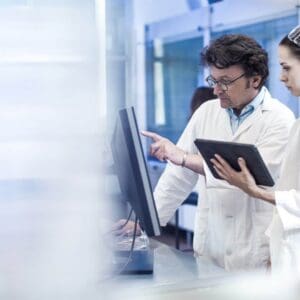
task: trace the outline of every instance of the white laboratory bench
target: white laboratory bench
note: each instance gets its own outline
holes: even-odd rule
[[[197,258],[151,239],[150,246],[154,251],[154,269],[153,274],[147,275],[120,275],[112,279],[102,283],[101,289],[107,299],[142,299],[140,293],[144,295],[158,295],[162,293],[172,294],[179,291],[207,288],[217,286],[223,284],[232,278],[233,275],[227,272],[223,269],[219,267],[212,261],[203,257]]]
[[[264,271],[242,272],[234,272],[230,273],[219,267],[212,261],[204,257],[195,258],[190,255],[170,247],[162,243],[151,240],[150,247],[154,248],[154,273],[151,275],[121,275],[101,283],[98,287],[98,299],[119,300],[119,299],[140,300],[197,300],[201,299],[206,300],[263,300],[267,299],[278,300],[284,299],[295,300],[299,299],[300,280],[294,278],[272,277]]]

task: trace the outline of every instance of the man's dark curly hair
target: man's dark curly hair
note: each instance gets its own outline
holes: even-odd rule
[[[220,69],[224,69],[234,65],[240,65],[245,72],[245,76],[248,77],[260,75],[262,79],[258,88],[260,89],[264,84],[269,74],[268,65],[268,54],[255,40],[248,36],[240,34],[228,34],[230,35],[225,35],[213,41],[201,51],[201,61],[203,65],[209,66],[213,66]]]

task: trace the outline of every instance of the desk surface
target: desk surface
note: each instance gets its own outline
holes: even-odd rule
[[[203,257],[195,258],[193,256],[177,250],[159,242],[152,240],[150,244],[154,251],[154,271],[152,275],[121,275],[114,279],[105,283],[104,288],[107,293],[109,292],[113,299],[118,299],[122,295],[123,299],[135,298],[136,293],[144,293],[149,294],[165,292],[176,292],[188,289],[203,288],[211,287],[222,284],[232,277],[229,273],[214,264],[213,261]]]
[[[190,255],[177,250],[161,243],[151,240],[151,246],[154,250],[154,256],[155,262],[153,275],[122,275],[105,282],[98,286],[100,293],[100,299],[117,300],[123,299],[136,300],[197,300],[201,299],[218,300],[263,300],[267,299],[278,300],[284,299],[295,300],[299,300],[299,295],[300,281],[290,278],[272,278],[263,273],[228,273],[223,269],[218,267],[210,260],[202,257],[196,259]]]

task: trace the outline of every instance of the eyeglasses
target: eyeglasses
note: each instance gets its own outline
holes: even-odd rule
[[[244,73],[242,74],[236,78],[232,80],[221,80],[219,81],[213,78],[211,75],[206,78],[206,80],[209,86],[213,88],[217,85],[224,91],[226,91],[228,90],[228,86],[230,85],[239,79],[243,77],[246,73]]]
[[[294,28],[288,35],[288,39],[292,42],[299,47],[300,47],[300,26],[298,26]]]

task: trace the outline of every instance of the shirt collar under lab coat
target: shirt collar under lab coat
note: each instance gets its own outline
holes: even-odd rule
[[[233,109],[231,108],[226,109],[226,110],[229,115],[231,126],[232,132],[235,133],[242,122],[256,110],[264,100],[265,94],[268,90],[263,86],[257,96],[249,103],[244,107],[239,115],[236,115]]]

